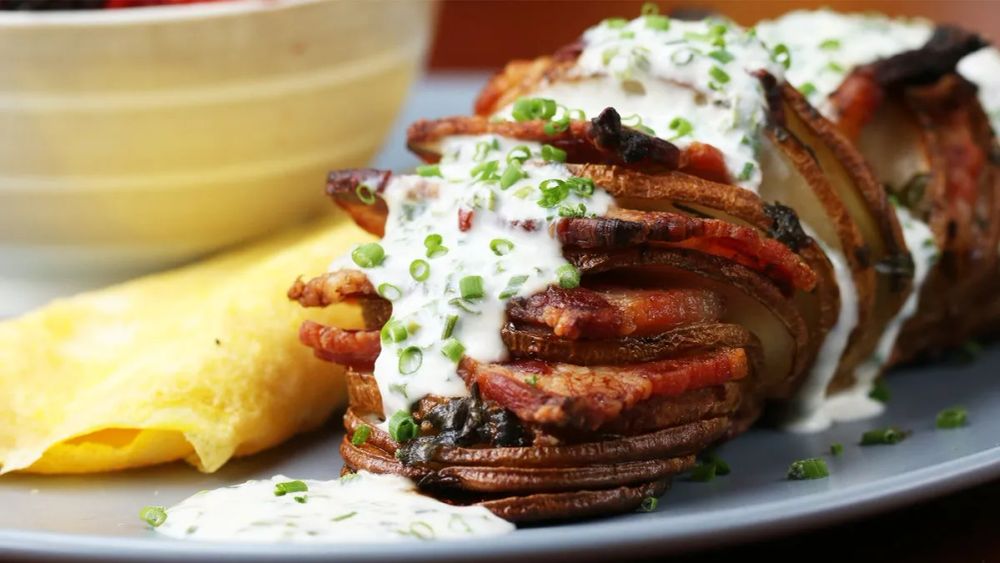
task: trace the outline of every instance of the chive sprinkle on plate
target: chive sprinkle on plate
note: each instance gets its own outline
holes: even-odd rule
[[[862,435],[860,445],[864,446],[873,445],[893,445],[902,441],[908,436],[909,432],[893,427],[869,430]]]
[[[825,478],[829,476],[829,471],[826,462],[820,458],[808,458],[810,459],[797,460],[791,464],[787,473],[788,480],[809,480]]]
[[[936,421],[936,427],[939,429],[952,429],[961,427],[967,425],[968,413],[964,407],[956,406],[941,411],[937,414]]]

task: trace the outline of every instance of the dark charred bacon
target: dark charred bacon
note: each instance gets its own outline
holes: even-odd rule
[[[550,327],[554,335],[569,339],[585,338],[591,340],[632,336],[649,336],[687,324],[694,324],[717,320],[724,310],[723,299],[713,292],[699,289],[681,288],[652,290],[607,288],[599,291],[584,288],[566,289],[551,287],[545,291],[528,297],[513,299],[507,307],[508,319],[516,322]]]
[[[680,167],[680,150],[674,145],[666,141],[622,125],[620,116],[615,109],[609,107],[602,111],[598,116],[591,120],[588,136],[597,148],[620,156],[622,163],[627,165],[646,161],[662,164],[665,168],[673,170]]]
[[[304,283],[299,277],[287,293],[288,298],[298,302],[304,307],[323,307],[353,299],[377,296],[376,291],[364,273],[356,270],[340,270],[320,275]]]
[[[380,349],[380,337],[378,331],[362,331],[348,330],[331,327],[310,321],[304,321],[300,328],[299,337],[301,342],[314,350],[317,356],[326,360],[361,370],[372,370]]]
[[[745,377],[751,368],[746,352],[741,349],[725,349],[701,356],[630,365],[585,367],[568,364],[551,364],[535,361],[525,361],[506,364],[481,364],[467,358],[460,364],[460,373],[469,385],[477,384],[483,396],[511,410],[523,421],[577,427],[592,430],[613,419],[625,409],[656,395],[679,395],[686,391],[720,384]]]
[[[762,237],[757,230],[716,219],[708,219],[667,212],[648,212],[629,210],[614,210],[605,218],[569,218],[560,220],[556,227],[559,239],[564,245],[588,249],[592,248],[613,249],[634,247],[646,243],[665,243],[726,258],[770,277],[788,292],[794,289],[809,291],[816,285],[816,274],[801,258],[780,242]]]
[[[812,242],[812,240],[803,230],[797,215],[794,210],[777,202],[764,205],[764,212],[773,222],[769,230],[769,235],[795,251]]]

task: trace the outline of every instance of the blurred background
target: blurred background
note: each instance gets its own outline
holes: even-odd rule
[[[583,29],[606,17],[619,16],[633,17],[638,14],[643,0],[443,0],[429,61],[430,69],[450,70],[499,67],[511,58],[529,58],[548,52],[577,38]],[[664,12],[721,12],[743,25],[753,25],[757,20],[774,17],[793,9],[827,7],[840,11],[878,11],[894,16],[923,16],[936,21],[954,23],[994,38],[1000,36],[1000,0],[841,0],[810,1],[798,0],[668,0],[658,2]]]

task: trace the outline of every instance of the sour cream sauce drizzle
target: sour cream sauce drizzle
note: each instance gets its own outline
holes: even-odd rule
[[[500,335],[508,299],[528,295],[560,282],[560,271],[573,270],[562,256],[561,246],[548,227],[564,212],[604,215],[612,203],[612,197],[598,187],[589,195],[570,190],[556,207],[543,207],[540,203],[542,181],[571,179],[568,169],[560,163],[542,161],[540,144],[518,141],[492,135],[450,137],[443,141],[440,176],[407,175],[392,178],[382,194],[389,210],[384,239],[380,242],[386,256],[380,265],[362,269],[376,288],[392,301],[394,338],[384,338],[373,372],[380,389],[385,417],[382,427],[387,430],[389,417],[400,410],[409,412],[411,405],[425,396],[464,397],[470,392],[457,372],[457,362],[444,353],[449,318],[456,319],[448,337],[463,345],[466,356],[484,363],[505,360],[507,352]],[[519,166],[524,176],[504,189],[496,178],[512,165],[508,157],[527,159]],[[480,276],[483,297],[463,300],[460,281],[468,276]],[[410,271],[415,260],[424,260],[429,268],[426,279],[418,281]],[[335,260],[331,269],[358,268],[350,255]],[[439,237],[435,252],[427,237]],[[464,225],[459,216],[469,217]]]
[[[567,80],[544,84],[530,95],[554,100],[572,110],[581,110],[591,119],[608,107],[615,107],[626,125],[637,126],[684,149],[694,142],[709,144],[722,152],[729,174],[742,187],[755,191],[762,181],[757,150],[765,117],[766,99],[759,81],[751,72],[763,69],[780,79],[784,68],[773,60],[770,52],[751,34],[734,25],[717,20],[687,21],[669,20],[666,29],[651,23],[661,16],[646,16],[631,20],[606,20],[583,34],[584,48]],[[510,116],[511,108],[505,108],[498,116]]]
[[[835,117],[828,99],[853,68],[920,47],[930,38],[934,28],[929,21],[917,19],[892,19],[878,14],[843,14],[827,10],[792,12],[776,20],[761,22],[757,27],[758,35],[769,45],[785,44],[791,53],[791,63],[785,77],[796,87],[827,117]],[[855,382],[850,388],[831,396],[826,396],[826,387],[834,372],[825,378],[812,378],[806,382],[793,403],[794,415],[786,424],[787,429],[806,432],[825,430],[834,422],[854,420],[876,416],[884,410],[883,404],[868,397],[876,378],[890,359],[901,327],[917,311],[920,291],[938,251],[929,227],[904,208],[897,207],[896,212],[902,228],[905,242],[914,262],[913,290],[902,307],[886,327],[872,356],[855,370]],[[977,60],[966,64],[975,71],[986,68],[991,61]],[[838,337],[839,320],[828,339]],[[822,364],[822,351],[816,365]],[[844,286],[837,275],[842,292]]]
[[[303,480],[308,490],[276,496],[275,486],[291,479],[280,475],[267,480],[252,480],[242,484],[198,493],[167,510],[167,518],[155,531],[164,535],[179,539],[265,543],[283,542],[312,543],[391,542],[466,538],[498,535],[512,532],[515,526],[479,506],[453,506],[420,494],[410,479],[392,475],[379,475],[362,472],[331,481]]]

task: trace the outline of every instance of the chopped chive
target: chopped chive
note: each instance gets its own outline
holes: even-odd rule
[[[425,177],[442,177],[442,174],[440,170],[440,166],[436,164],[431,165],[420,165],[416,167],[416,171],[418,175]]]
[[[729,74],[725,72],[722,68],[713,65],[709,71],[710,76],[719,84],[724,84],[729,82],[730,78]]]
[[[571,191],[572,191],[581,197],[590,197],[595,192],[595,185],[593,181],[588,178],[573,177],[566,181],[567,183]]]
[[[689,48],[685,48],[683,49],[679,49],[673,52],[670,57],[671,61],[678,66],[685,66],[691,62],[696,54],[694,50]]]
[[[429,249],[440,246],[443,241],[443,237],[439,234],[433,233],[424,238],[424,246]]]
[[[707,482],[712,480],[716,477],[717,467],[714,463],[698,463],[690,473],[690,479],[694,481],[703,482]]]
[[[363,445],[368,439],[370,435],[371,431],[371,427],[365,424],[363,424],[356,428],[351,438],[351,443],[356,446]]]
[[[567,157],[567,152],[548,144],[544,144],[541,149],[541,155],[543,159],[548,162],[565,162]]]
[[[337,522],[345,520],[355,516],[358,514],[355,510],[332,518],[331,519],[332,522]]]
[[[522,170],[519,162],[515,161],[508,164],[500,178],[499,182],[501,189],[507,189],[523,178],[527,177],[527,173]]]
[[[524,379],[525,383],[534,387],[537,386],[538,380],[538,376],[534,374],[530,375],[532,376],[527,377]]]
[[[459,288],[462,298],[466,300],[479,299],[484,297],[483,278],[477,274],[463,277],[459,281]]]
[[[491,150],[499,150],[499,144],[498,140],[494,138],[492,141],[481,141],[476,144],[473,159],[475,161],[483,161]]]
[[[419,282],[425,281],[429,277],[430,269],[429,263],[422,259],[417,259],[412,261],[409,270],[411,277],[415,280]]]
[[[449,338],[453,333],[455,327],[458,321],[458,315],[450,314],[446,317],[445,325],[442,331],[442,338],[445,339]]]
[[[718,49],[708,53],[708,56],[724,64],[731,62],[734,58],[734,55],[728,51],[724,49]]]
[[[828,61],[827,68],[834,72],[841,73],[845,73],[845,68],[840,64],[834,61]]]
[[[167,517],[166,507],[150,505],[144,507],[140,510],[139,517],[152,527],[158,527],[166,521]]]
[[[669,124],[670,130],[674,131],[674,135],[669,140],[675,140],[690,134],[694,128],[691,122],[684,118],[680,117],[674,117]]]
[[[604,66],[608,66],[614,57],[618,54],[619,50],[617,47],[613,47],[607,49],[602,52],[602,63]]]
[[[886,403],[890,400],[891,396],[890,390],[884,379],[878,379],[874,384],[868,395],[868,397],[879,402]]]
[[[771,57],[773,61],[779,63],[787,70],[791,64],[791,56],[788,47],[784,44],[778,44],[773,48]]]
[[[566,181],[558,179],[548,179],[538,184],[542,195],[538,201],[538,205],[544,208],[554,208],[569,195],[570,190],[569,185]]]
[[[294,499],[297,502],[301,504],[305,504],[307,502],[307,498],[304,494],[299,496],[295,496]]]
[[[458,297],[451,299],[448,303],[468,313],[475,314],[481,314],[481,310],[477,309],[475,305],[469,301]]]
[[[498,172],[499,168],[499,161],[495,160],[491,160],[486,162],[483,162],[471,169],[470,175],[478,181],[487,182],[492,182],[500,180],[500,176]]]
[[[296,480],[292,481],[275,483],[274,494],[276,496],[283,496],[289,493],[304,492],[308,491],[308,486],[302,480]]]
[[[627,24],[627,20],[623,18],[609,18],[605,19],[603,23],[609,28],[614,29],[619,29],[625,27]]]
[[[583,202],[576,205],[578,206],[561,205],[558,209],[558,216],[565,218],[577,218],[586,217],[587,209]]]
[[[646,513],[655,511],[658,505],[658,499],[654,497],[645,497],[642,501],[637,511]]]
[[[397,320],[390,318],[383,326],[380,333],[382,340],[398,343],[404,341],[408,336],[407,329]]]
[[[713,452],[709,452],[702,457],[702,463],[710,463],[715,465],[716,469],[715,473],[719,476],[724,476],[730,474],[731,470],[730,465]]]
[[[442,345],[441,351],[444,356],[456,363],[460,361],[465,351],[465,347],[456,338],[448,338]]]
[[[864,446],[871,445],[894,445],[904,440],[908,433],[893,427],[888,427],[881,429],[875,429],[864,432],[861,439],[860,445]]]
[[[381,265],[385,257],[385,253],[383,247],[377,243],[368,243],[359,246],[353,250],[351,255],[354,263],[363,268],[369,268]]]
[[[653,2],[644,2],[639,13],[643,16],[651,16],[660,14],[660,9],[657,3]]]
[[[359,200],[366,205],[373,205],[376,201],[376,196],[373,190],[366,184],[362,183],[357,186],[355,193]]]
[[[390,384],[389,388],[391,392],[396,393],[405,398],[408,398],[407,389],[406,390],[407,384]]]
[[[748,162],[744,164],[744,165],[739,175],[738,176],[738,180],[743,181],[749,180],[752,176],[755,166],[753,162]]]
[[[377,291],[380,296],[390,301],[394,301],[398,299],[402,296],[402,291],[395,285],[388,283],[382,283],[377,287]]]
[[[518,145],[509,151],[506,157],[506,162],[509,164],[516,161],[522,163],[531,158],[531,150],[525,145]]]
[[[422,540],[427,540],[434,539],[435,535],[434,529],[427,523],[422,521],[418,521],[411,523],[408,534]]]
[[[967,409],[957,406],[945,409],[938,413],[936,419],[936,427],[940,429],[952,429],[961,427],[966,425],[968,416]]]
[[[810,458],[793,462],[788,469],[787,476],[788,480],[808,480],[824,478],[829,476],[829,471],[825,461],[820,458]]]
[[[670,29],[670,19],[666,16],[655,14],[657,15],[647,15],[645,18],[645,23],[647,28],[659,31],[666,31]]]
[[[514,247],[514,245],[509,239],[491,239],[490,246],[491,251],[498,256],[503,256],[509,253]]]
[[[528,279],[529,275],[518,275],[510,278],[506,287],[499,295],[499,299],[507,299],[516,295],[524,283]]]
[[[448,253],[448,248],[444,246],[438,246],[433,248],[429,248],[426,253],[426,257],[433,259],[444,255]]]
[[[514,104],[512,111],[512,117],[519,122],[538,119],[549,120],[555,115],[557,106],[554,100],[542,98],[520,98]]]
[[[621,39],[634,39],[635,37],[635,32],[631,30],[627,30],[620,32],[619,37]]]
[[[581,277],[580,271],[573,265],[567,263],[556,269],[556,273],[560,287],[567,289],[572,289],[577,287],[580,285]]]
[[[398,367],[399,372],[404,375],[409,375],[414,373],[421,368],[423,356],[422,352],[417,346],[409,346],[401,351],[399,356]]]
[[[841,48],[841,42],[836,39],[828,39],[823,41],[819,44],[819,48],[823,50],[835,50]]]
[[[836,456],[840,456],[843,452],[844,446],[840,443],[835,443],[830,446],[830,451],[831,455]]]
[[[817,90],[815,86],[812,82],[805,82],[799,86],[799,90],[803,95],[807,97],[813,95]]]
[[[409,412],[403,410],[399,410],[390,417],[388,428],[390,436],[394,441],[400,443],[405,442],[414,438],[419,434],[419,427]]]

